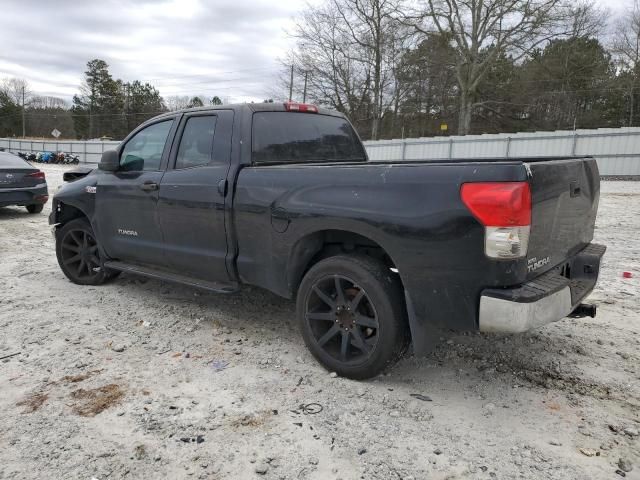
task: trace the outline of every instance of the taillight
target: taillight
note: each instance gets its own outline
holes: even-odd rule
[[[26,177],[32,178],[45,180],[45,173],[41,171],[37,171],[26,175]]]
[[[488,257],[502,259],[511,259],[524,257],[527,253],[531,222],[531,192],[528,182],[480,182],[463,184],[461,188],[461,197],[463,202],[474,216],[485,228],[485,252]]]
[[[311,113],[318,113],[318,107],[314,105],[301,103],[291,102],[284,103],[286,111],[292,112]]]

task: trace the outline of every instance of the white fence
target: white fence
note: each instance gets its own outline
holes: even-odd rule
[[[591,156],[597,159],[601,175],[621,176],[640,175],[640,127],[625,128],[547,132],[477,135],[393,140],[371,141],[364,142],[371,161],[406,160],[430,160],[479,158],[547,157],[568,156]]]
[[[640,127],[627,128],[504,134],[495,134],[392,140],[370,141],[364,142],[371,161],[400,160],[431,160],[477,158],[549,157],[580,155],[588,155],[596,158],[602,175],[623,176],[640,175]],[[115,148],[119,142],[109,141],[51,141],[8,139],[0,139],[0,147],[10,151],[61,151],[79,154],[82,163],[98,163],[103,151]]]
[[[28,140],[0,138],[0,147],[8,151],[17,152],[39,152],[43,151],[72,153],[79,155],[81,163],[97,164],[100,160],[101,156],[104,151],[116,148],[120,142],[116,141],[68,141],[62,140],[58,141],[42,140]]]

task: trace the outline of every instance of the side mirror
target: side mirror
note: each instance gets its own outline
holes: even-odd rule
[[[103,153],[101,159],[98,165],[98,167],[100,170],[112,172],[117,171],[119,167],[119,156],[117,151],[113,150],[108,150]]]

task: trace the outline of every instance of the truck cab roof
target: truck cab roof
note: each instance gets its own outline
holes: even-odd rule
[[[241,103],[222,105],[212,105],[200,107],[189,108],[163,113],[146,121],[145,123],[153,122],[158,119],[173,116],[179,114],[183,114],[197,112],[203,112],[221,110],[232,110],[236,112],[246,111],[255,112],[284,112],[288,111],[285,103],[281,102],[274,102],[272,103]],[[327,109],[315,106],[318,111],[310,114],[315,114],[326,115],[345,118],[343,114],[334,110]]]

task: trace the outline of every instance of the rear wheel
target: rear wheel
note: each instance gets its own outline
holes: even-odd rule
[[[86,219],[75,219],[64,225],[56,232],[56,253],[58,262],[64,274],[74,283],[82,285],[99,285],[116,276],[117,272],[105,270],[100,254],[97,242],[90,224]]]
[[[27,205],[26,208],[28,212],[28,213],[33,214],[41,213],[43,210],[43,204],[33,204],[31,205]]]
[[[353,379],[366,379],[376,375],[399,359],[408,341],[408,334],[401,285],[398,278],[382,263],[365,256],[346,256],[340,255],[323,260],[312,267],[302,280],[297,296],[297,313],[306,345],[318,361],[329,370]]]

